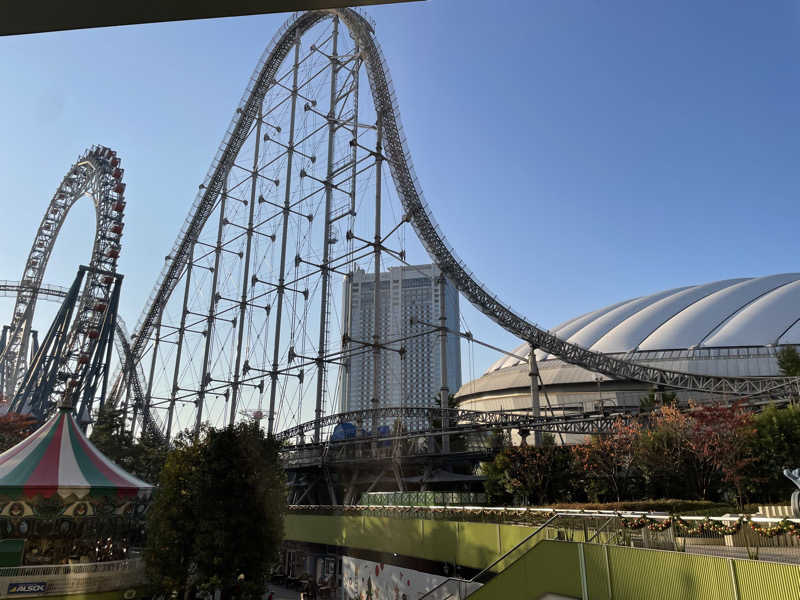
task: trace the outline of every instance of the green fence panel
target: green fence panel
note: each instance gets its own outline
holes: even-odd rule
[[[535,600],[547,593],[557,594],[578,599],[581,595],[577,544],[549,541],[541,541],[522,557],[471,595],[469,600],[490,600],[520,598]]]
[[[457,562],[458,534],[459,523],[451,521],[429,520],[421,520],[424,533],[424,546],[421,550],[425,553],[424,557],[430,560],[436,560],[452,564]]]
[[[800,598],[800,565],[772,563],[765,561],[739,560],[696,554],[584,543],[584,562],[587,588],[590,600],[678,600],[686,598],[701,598],[705,600],[730,600],[735,598],[734,576],[736,580],[740,600],[782,600],[786,598]],[[482,569],[523,540],[532,530],[531,526],[498,525],[486,523],[383,517],[304,515],[290,515],[285,520],[286,539],[399,554]],[[494,569],[499,574],[470,599],[523,597],[535,599],[548,592],[575,598],[581,597],[581,582],[577,543],[543,539],[560,531],[549,528],[527,542]],[[573,540],[583,538],[582,532],[576,531]],[[0,541],[0,561],[3,553]]]
[[[680,600],[688,598],[701,598],[705,600],[730,600],[735,597],[728,561],[720,558],[684,553],[609,546],[609,560],[611,575],[613,596],[615,600],[638,600],[644,598],[655,600]]]
[[[285,538],[290,540],[332,545],[347,545],[348,530],[352,531],[354,526],[358,526],[359,517],[333,517],[317,515],[286,515],[284,523]]]
[[[418,557],[436,561],[453,563],[478,569],[486,567],[508,549],[531,532],[531,528],[526,526],[512,526],[483,523],[414,519],[402,519],[386,517],[298,515],[290,515],[285,518],[285,538],[289,540],[358,548]]]
[[[742,560],[733,560],[734,571],[736,575],[741,600],[781,600],[791,598],[800,598],[800,565],[771,563],[762,561]]]
[[[459,523],[458,532],[457,563],[466,566],[478,569],[482,569],[488,565],[500,555],[500,548],[498,532],[499,526],[495,524],[483,523]]]
[[[591,600],[611,600],[612,596],[610,593],[610,580],[609,573],[607,568],[608,564],[607,555],[605,546],[590,544],[584,544],[584,560],[588,594]]]

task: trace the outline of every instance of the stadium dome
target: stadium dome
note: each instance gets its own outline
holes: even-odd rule
[[[776,357],[777,347],[783,345],[800,345],[800,272],[761,277],[733,279],[672,289],[618,303],[569,320],[550,330],[561,338],[595,351],[669,370],[725,376],[767,376],[779,374]],[[651,390],[647,384],[616,381],[564,362],[554,356],[536,351],[544,392],[551,405],[593,411],[601,404],[635,406]],[[478,410],[522,409],[529,406],[528,344],[523,344],[496,362],[480,377],[463,385],[456,395],[460,407]],[[695,393],[679,392],[680,400],[709,400]],[[542,406],[547,406],[543,395]]]

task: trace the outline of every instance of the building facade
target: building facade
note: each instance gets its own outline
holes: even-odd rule
[[[391,267],[380,275],[378,329],[378,343],[385,347],[377,354],[378,366],[377,406],[425,407],[438,405],[441,382],[440,338],[438,332],[426,333],[432,327],[412,322],[412,318],[438,326],[440,322],[441,273],[436,265],[428,265]],[[364,344],[372,344],[375,321],[375,275],[358,268],[352,276],[345,279],[343,294],[344,320],[349,331],[351,356],[345,363],[340,384],[343,412],[372,408],[375,353]],[[461,385],[460,338],[448,333],[446,354],[447,382],[450,393],[455,393]],[[456,330],[459,326],[459,300],[457,290],[445,278],[444,283],[444,311],[446,327]],[[407,420],[406,425],[414,425],[413,421]]]

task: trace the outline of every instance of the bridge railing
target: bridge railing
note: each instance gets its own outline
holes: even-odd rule
[[[8,567],[0,568],[0,598],[4,598],[15,593],[9,590],[13,584],[37,584],[40,591],[35,592],[37,596],[49,596],[82,595],[132,589],[147,584],[144,561],[138,558],[127,560],[80,564]]]
[[[778,516],[730,514],[718,517],[690,516],[624,511],[586,511],[558,509],[486,507],[424,506],[290,506],[290,514],[318,514],[336,516],[370,516],[409,519],[443,520],[535,526],[542,529],[542,538],[683,552],[716,556],[725,558],[763,560],[782,563],[800,564],[800,519]]]

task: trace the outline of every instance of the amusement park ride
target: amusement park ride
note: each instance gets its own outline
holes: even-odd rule
[[[374,303],[368,311],[376,332],[384,304],[392,301],[381,292],[380,272],[386,263],[405,264],[408,224],[445,277],[481,312],[532,347],[613,379],[645,382],[659,390],[678,389],[757,402],[788,397],[798,391],[797,378],[720,377],[663,370],[598,353],[567,342],[526,319],[485,288],[447,243],[415,176],[387,66],[369,18],[353,8],[308,11],[291,17],[276,34],[259,61],[131,336],[117,335],[118,370],[108,382],[120,277],[116,273],[125,204],[120,159],[107,147],[94,147],[76,162],[52,199],[35,238],[18,290],[14,315],[0,359],[5,394],[12,408],[47,417],[66,391],[83,389],[77,411],[86,423],[100,402],[126,407],[130,429],[148,428],[168,440],[179,431],[206,423],[229,424],[244,414],[265,417],[267,432],[283,440],[293,502],[352,503],[359,490],[418,487],[444,482],[469,485],[471,464],[492,454],[492,431],[585,433],[609,431],[614,414],[562,414],[540,408],[538,371],[534,354],[530,353],[531,408],[521,413],[468,411],[448,408],[449,389],[443,384],[436,407],[427,399],[404,406],[384,406],[378,377],[371,379],[373,409],[341,414],[343,383],[354,355],[368,355],[374,368],[385,353],[402,351],[404,341],[419,335],[464,335],[441,315],[437,323],[404,322],[390,339],[352,340],[347,305],[336,300],[355,268],[366,264],[375,271]],[[61,316],[31,359],[32,320],[38,296],[49,293],[42,276],[54,242],[69,207],[84,194],[93,198],[97,213],[95,242],[83,290],[78,279],[67,294]],[[361,434],[335,435],[336,426],[353,422]],[[66,312],[76,312],[68,328]]]

